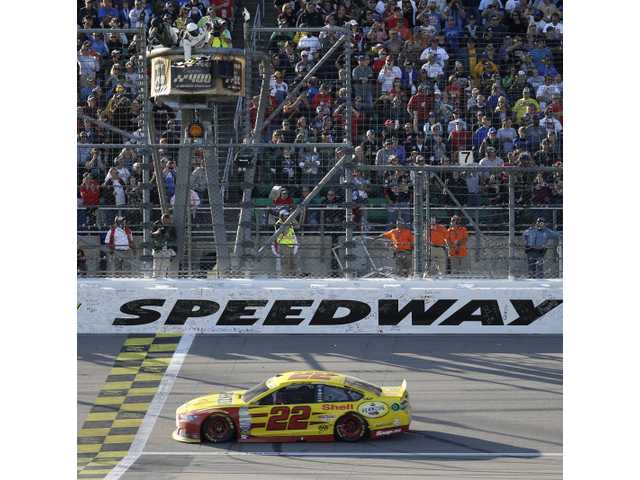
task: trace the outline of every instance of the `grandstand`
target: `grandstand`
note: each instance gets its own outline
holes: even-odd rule
[[[78,275],[154,276],[155,235],[162,213],[171,212],[176,232],[175,255],[168,260],[169,276],[248,276],[353,277],[394,275],[394,252],[386,243],[373,239],[394,226],[399,218],[415,235],[411,275],[503,278],[530,276],[522,233],[541,217],[553,232],[562,232],[562,2],[537,0],[422,0],[232,1],[228,0],[128,1],[78,1]],[[181,50],[180,40],[191,22],[211,37],[205,48],[226,50],[243,58],[243,96],[213,97],[198,105],[166,101],[152,92],[154,49],[164,46],[162,32],[175,32],[174,48]],[[439,230],[446,232],[455,214],[469,234],[464,259],[451,268],[452,246],[436,237]],[[273,233],[280,218],[292,223],[298,245],[290,266]],[[542,276],[562,277],[562,236],[558,241],[550,242]],[[131,248],[125,253],[114,248],[114,219],[122,217],[131,232]],[[198,139],[184,133],[192,123],[202,122],[211,135]]]

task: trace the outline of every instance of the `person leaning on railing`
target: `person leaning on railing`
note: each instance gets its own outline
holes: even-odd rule
[[[412,255],[415,239],[414,235],[401,218],[397,218],[396,227],[381,234],[373,238],[374,241],[383,238],[390,240],[392,244],[394,260],[396,265],[395,273],[400,276],[410,276],[412,269]]]

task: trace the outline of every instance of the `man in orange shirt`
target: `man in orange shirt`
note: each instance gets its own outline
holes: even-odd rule
[[[404,223],[401,219],[398,219],[395,228],[385,232],[373,239],[374,240],[385,238],[391,241],[394,252],[394,257],[396,265],[396,274],[400,276],[410,276],[412,272],[412,255],[414,244],[414,236],[412,232]]]
[[[459,216],[455,215],[451,218],[451,224],[447,232],[445,242],[448,253],[448,273],[458,274],[462,272],[465,265],[468,252],[467,247],[468,233],[466,228],[461,224],[461,220]]]
[[[445,265],[448,265],[446,241],[448,230],[444,225],[438,224],[436,217],[431,217],[430,233],[431,257],[431,264],[427,266],[427,273],[445,273]]]

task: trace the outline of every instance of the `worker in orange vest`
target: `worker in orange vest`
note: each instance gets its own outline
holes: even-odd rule
[[[394,252],[394,256],[396,267],[396,274],[400,276],[410,276],[412,272],[412,256],[414,244],[414,236],[411,230],[407,227],[402,219],[398,218],[395,228],[385,232],[373,239],[374,240],[385,238],[391,241]]]
[[[461,223],[460,217],[455,215],[451,218],[451,222],[445,241],[448,253],[449,264],[448,265],[448,273],[453,273],[457,274],[462,273],[465,265],[468,252],[467,249],[468,231]]]
[[[443,225],[437,223],[436,217],[432,217],[430,221],[430,233],[431,257],[431,263],[427,268],[427,273],[445,273],[445,267],[448,263],[446,245],[446,240],[448,229]]]

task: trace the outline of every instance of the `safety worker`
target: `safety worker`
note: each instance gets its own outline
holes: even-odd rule
[[[528,271],[530,278],[544,278],[544,258],[546,253],[549,240],[557,240],[561,237],[559,233],[545,226],[544,218],[537,218],[535,224],[527,229],[523,234],[525,246],[525,253],[527,257]]]
[[[445,243],[448,229],[444,225],[437,223],[437,218],[433,216],[430,220],[430,235],[431,257],[431,265],[428,266],[427,271],[429,273],[444,273],[448,264],[448,259],[446,245]]]
[[[396,269],[395,273],[399,276],[410,276],[412,272],[412,257],[415,239],[413,234],[401,218],[398,218],[396,222],[396,228],[387,231],[378,236],[373,238],[374,241],[383,238],[391,240]]]
[[[276,258],[276,270],[278,270],[278,263],[280,263],[282,268],[282,275],[286,277],[293,276],[296,272],[296,268],[295,257],[297,254],[299,246],[294,228],[297,224],[289,223],[286,227],[283,232],[276,237],[275,242],[272,246],[272,251]],[[279,217],[275,224],[276,230],[283,224],[289,215],[288,210],[280,210]]]
[[[445,240],[449,262],[448,263],[448,274],[459,274],[463,272],[468,254],[467,246],[468,236],[468,231],[462,224],[459,216],[455,215],[451,219],[450,228],[449,226]]]

